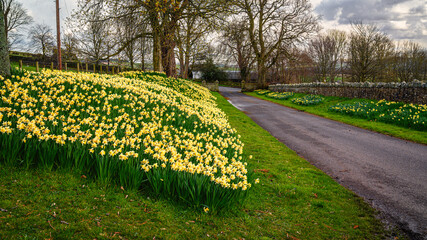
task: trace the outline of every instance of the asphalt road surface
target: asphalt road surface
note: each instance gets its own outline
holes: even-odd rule
[[[239,89],[233,88],[220,87],[220,93],[225,97],[237,108],[245,113],[259,125],[268,131],[275,137],[308,161],[335,179],[339,183],[362,197],[375,208],[380,210],[382,216],[385,220],[397,225],[413,239],[427,239],[427,146],[406,141],[319,117],[273,103],[242,94]]]

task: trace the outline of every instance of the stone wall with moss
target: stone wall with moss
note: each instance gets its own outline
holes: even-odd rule
[[[385,100],[419,104],[427,104],[427,83],[425,82],[415,80],[415,81],[407,83],[403,82],[395,83],[372,83],[368,82],[360,83],[313,83],[291,84],[277,84],[269,86],[269,90],[277,92],[291,92],[302,93],[317,94],[327,96],[334,96],[352,98],[362,98],[380,100],[385,99]]]

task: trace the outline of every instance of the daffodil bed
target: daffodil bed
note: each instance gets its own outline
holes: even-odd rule
[[[329,111],[341,113],[346,115],[355,116],[370,120],[383,122],[423,131],[427,130],[427,105],[404,104],[404,103],[382,100],[377,102],[370,101],[368,102],[363,101],[349,104],[342,104],[340,103],[329,107]]]
[[[258,89],[254,91],[256,94],[261,95],[265,95],[271,92],[272,91],[262,89]]]
[[[283,92],[279,93],[275,92],[271,92],[266,94],[267,97],[276,99],[281,100],[285,100],[290,98],[294,96],[294,93],[292,92]]]
[[[314,95],[305,95],[307,96],[297,98],[293,98],[291,101],[296,104],[301,105],[308,106],[312,105],[316,105],[323,102],[324,98],[320,96]]]
[[[242,201],[251,185],[246,164],[243,158],[243,145],[234,129],[230,127],[226,115],[216,106],[215,99],[207,89],[186,80],[169,78],[159,73],[126,72],[119,76],[85,73],[78,73],[44,70],[40,73],[15,71],[10,79],[0,79],[0,163],[30,168],[38,166],[49,169],[59,168],[79,171],[107,183],[119,184],[127,188],[139,188],[143,182],[148,183],[156,194],[187,203],[192,206],[214,211],[231,206]]]

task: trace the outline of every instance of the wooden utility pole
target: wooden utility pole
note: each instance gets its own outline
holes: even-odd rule
[[[60,28],[60,21],[59,4],[59,0],[56,0],[56,10],[57,34],[57,51],[58,69],[61,70],[62,70],[62,66],[61,49],[61,45]]]

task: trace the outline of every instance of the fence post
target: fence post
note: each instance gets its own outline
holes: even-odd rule
[[[77,72],[81,71],[80,70],[80,65],[78,61],[77,63]]]
[[[93,66],[93,72],[96,73],[96,67],[94,63]]]
[[[53,62],[51,62],[51,69],[53,72]]]
[[[39,72],[39,63],[40,62],[36,61],[36,72]]]
[[[65,61],[65,71],[68,71],[67,61],[66,63]]]
[[[114,69],[115,69],[113,65],[112,70],[112,75],[114,75]]]
[[[86,72],[88,72],[88,63],[85,64],[86,68]]]
[[[22,60],[19,60],[19,67],[21,71],[23,69],[23,65]]]

